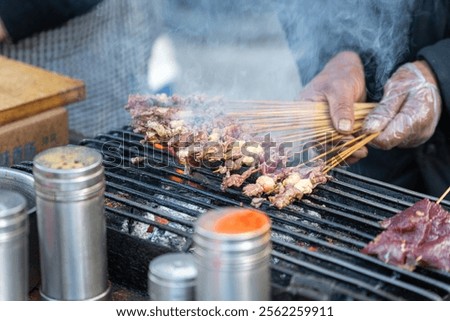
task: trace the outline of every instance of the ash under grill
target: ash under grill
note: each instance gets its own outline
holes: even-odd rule
[[[332,172],[334,179],[325,185],[320,185],[313,194],[281,210],[263,203],[261,210],[268,214],[272,221],[272,299],[278,300],[450,300],[450,273],[419,267],[413,272],[386,264],[373,257],[358,252],[381,231],[378,221],[389,217],[427,196],[340,170]],[[240,190],[230,189],[225,192],[220,190],[221,177],[204,168],[193,168],[191,175],[184,175],[182,167],[165,151],[142,145],[138,142],[144,138],[127,128],[82,141],[82,145],[97,149],[103,153],[106,179],[105,210],[107,216],[109,271],[112,281],[142,292],[146,291],[146,283],[148,262],[158,255],[169,252],[191,252],[193,247],[192,236],[194,224],[199,215],[211,209],[226,206],[250,206],[250,199],[242,195]],[[146,157],[143,162],[133,165],[131,161],[132,157]],[[15,167],[30,171],[31,164],[24,163]],[[449,208],[450,203],[443,200],[442,205]]]

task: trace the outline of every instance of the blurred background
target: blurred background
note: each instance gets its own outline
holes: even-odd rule
[[[301,87],[297,70],[282,29],[269,0],[253,1],[219,1],[197,0],[168,0],[163,2],[163,12],[166,30],[155,42],[149,64],[149,84],[153,92],[177,93],[183,95],[198,93],[210,95],[221,95],[227,98],[238,99],[269,99],[290,100],[296,97]]]

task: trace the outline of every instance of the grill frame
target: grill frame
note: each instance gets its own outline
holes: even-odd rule
[[[377,221],[391,216],[425,197],[435,200],[431,197],[338,169],[332,172],[334,179],[325,185],[319,185],[313,194],[280,211],[265,204],[260,208],[272,218],[272,300],[450,300],[450,273],[443,272],[419,267],[413,272],[383,263],[376,258],[362,254],[358,251],[382,230]],[[238,189],[220,190],[221,177],[204,168],[194,168],[192,175],[185,175],[181,172],[183,167],[171,159],[167,151],[155,149],[148,145],[143,146],[140,142],[144,136],[132,132],[131,128],[128,127],[84,140],[80,144],[100,150],[104,157],[106,184],[105,198],[111,202],[104,207],[107,218],[109,271],[112,281],[126,286],[145,295],[148,262],[162,253],[192,251],[192,233],[196,217],[205,211],[223,206],[249,206],[250,201]],[[132,227],[140,224],[147,224],[152,227],[152,232],[143,235],[155,234],[155,230],[165,235],[171,233],[178,235],[173,242],[165,246],[151,239],[143,239],[135,235]],[[148,158],[145,164],[132,165],[130,159],[137,156]],[[14,167],[30,172],[32,167],[30,162],[19,164]],[[173,216],[166,208],[179,211],[181,206],[186,217]],[[128,221],[128,231],[124,231],[120,218]],[[450,203],[443,200],[442,204],[449,209]]]

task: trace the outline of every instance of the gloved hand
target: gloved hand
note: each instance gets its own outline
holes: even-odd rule
[[[348,134],[352,131],[354,122],[354,112],[353,103],[365,101],[366,96],[364,71],[362,63],[358,54],[354,52],[345,51],[338,54],[329,61],[321,72],[317,75],[308,83],[300,94],[300,100],[328,102],[330,109],[330,113],[333,124],[336,130],[344,134]]]
[[[384,88],[384,95],[381,101],[378,105],[367,117],[363,126],[363,130],[369,133],[381,132],[379,136],[370,143],[376,147],[387,150],[397,146],[400,147],[415,147],[425,142],[433,135],[441,114],[441,99],[437,85],[436,79],[429,65],[424,61],[415,61],[417,62],[405,64],[398,69],[387,82]]]
[[[333,125],[338,132],[347,135],[345,140],[353,138],[348,134],[352,131],[354,122],[354,111],[353,104],[356,102],[363,102],[366,98],[364,70],[361,60],[358,54],[350,51],[346,51],[338,54],[329,61],[321,72],[317,75],[308,83],[300,94],[300,100],[326,102],[330,105],[330,114]],[[363,147],[346,160],[349,164],[354,163],[360,159],[367,156],[367,149]]]

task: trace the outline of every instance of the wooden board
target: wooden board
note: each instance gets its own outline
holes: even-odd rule
[[[8,123],[34,115],[46,110],[62,106],[81,100],[85,98],[85,88],[84,83],[80,80],[74,79],[30,65],[0,56],[0,125]]]

